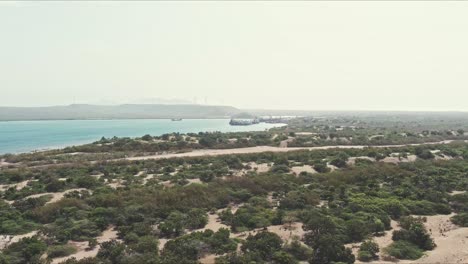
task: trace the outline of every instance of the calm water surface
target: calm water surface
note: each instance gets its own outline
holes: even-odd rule
[[[138,137],[148,134],[156,136],[166,133],[177,132],[181,133],[215,131],[225,132],[248,131],[260,131],[282,125],[276,124],[267,124],[263,123],[250,126],[229,126],[229,119],[190,119],[179,121],[164,120],[160,119],[156,120],[145,119],[143,120],[65,120],[43,121],[22,121],[0,122],[0,154],[9,153],[17,153],[43,149],[57,148],[94,142],[98,140],[102,137]]]

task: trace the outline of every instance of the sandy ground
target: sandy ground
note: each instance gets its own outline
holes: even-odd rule
[[[77,253],[65,257],[57,258],[56,258],[52,260],[52,264],[57,264],[67,260],[74,257],[78,260],[89,257],[95,257],[98,253],[100,246],[96,246],[93,250],[86,251],[85,249],[89,246],[87,241],[82,242],[74,241],[69,241],[68,244],[76,247],[78,251]],[[113,239],[117,239],[117,232],[112,225],[109,228],[102,232],[101,236],[100,236],[96,238],[98,243],[101,244],[101,243],[109,241]]]
[[[292,172],[297,175],[298,175],[302,172],[315,173],[317,173],[312,166],[308,165],[304,165],[302,166],[295,166],[291,168]]]
[[[249,162],[248,164],[252,169],[253,170],[259,173],[264,173],[269,171],[270,169],[270,167],[268,163],[262,163],[258,164],[254,162]]]
[[[413,263],[468,263],[468,227],[459,227],[451,223],[450,219],[454,214],[450,215],[444,215],[428,216],[425,225],[428,230],[430,230],[432,236],[437,246],[434,250],[426,252],[426,255],[420,259],[412,262]]]
[[[143,179],[142,184],[145,185],[147,184],[148,180],[149,180],[154,178],[154,174],[150,174],[148,175]]]
[[[288,137],[288,139],[281,141],[279,147],[282,148],[286,148],[288,147],[288,143],[293,142],[295,139],[292,137]]]
[[[400,147],[411,146],[428,145],[441,144],[447,144],[453,142],[452,140],[445,140],[445,141],[414,144],[392,145],[367,146],[361,145],[342,145],[332,146],[310,147],[296,147],[286,148],[267,146],[262,146],[242,148],[226,149],[209,149],[197,150],[189,152],[179,153],[173,153],[157,155],[134,157],[124,158],[127,160],[135,160],[158,159],[178,158],[183,157],[217,156],[224,155],[242,154],[246,154],[268,152],[286,152],[302,150],[316,150],[339,149],[362,149],[367,147],[384,148]]]
[[[373,158],[366,156],[360,156],[358,157],[352,157],[348,158],[347,165],[355,165],[356,160],[361,159],[368,160],[374,162],[376,161],[375,158]]]
[[[385,232],[384,236],[373,237],[374,242],[376,242],[379,246],[380,250],[379,254],[378,254],[381,259],[383,255],[382,250],[382,249],[389,246],[393,241],[392,238],[393,231],[401,229],[398,225],[398,222],[397,222],[393,220],[392,219],[391,224],[392,229]],[[351,248],[353,252],[353,253],[356,257],[356,263],[364,263],[357,260],[357,256],[359,248],[361,244],[362,243],[350,243],[352,244],[347,244],[346,247]],[[373,263],[387,263],[380,260],[375,262]]]
[[[6,167],[12,164],[10,163],[5,161],[5,159],[1,159],[0,162],[0,167]]]
[[[333,171],[340,169],[339,168],[333,165],[331,165],[328,161],[326,166],[330,169],[330,171],[334,172]]]
[[[463,194],[467,192],[465,191],[453,191],[448,194],[452,196],[459,194]]]
[[[313,135],[317,135],[317,133],[309,132],[295,132],[295,135],[298,136],[306,136]]]
[[[380,160],[380,162],[389,163],[397,164],[403,162],[413,162],[417,160],[417,156],[415,155],[408,155],[408,157],[407,158],[401,157],[402,158],[392,156],[388,157],[383,158],[385,159]]]
[[[20,183],[10,184],[0,185],[0,191],[4,191],[12,187],[16,187],[16,190],[20,190],[26,187],[31,180],[25,180],[27,181],[18,182]]]
[[[198,183],[196,184],[200,184],[204,183],[198,178],[194,178],[196,179],[188,179],[186,180],[190,183],[186,184],[186,186],[191,184]]]
[[[468,228],[464,227],[459,227],[451,223],[450,219],[454,214],[444,215],[427,216],[427,221],[425,225],[437,245],[435,249],[431,251],[427,251],[423,257],[415,261],[401,260],[397,263],[407,264],[406,263],[416,264],[423,263],[427,264],[464,263],[468,263]],[[392,243],[392,239],[391,238],[393,230],[391,231],[387,231],[385,237],[377,237],[373,239],[378,243],[381,250]],[[395,263],[393,262],[387,262],[380,260],[379,261],[367,262],[372,264],[389,263]],[[396,222],[392,221],[392,225],[397,231]],[[353,252],[357,253],[358,247],[353,249]],[[356,263],[361,263],[363,262],[356,261]],[[382,256],[382,252],[378,255]],[[354,245],[355,244],[351,244],[347,246]]]
[[[210,254],[205,256],[204,257],[199,259],[199,262],[203,264],[214,264],[215,262],[216,257],[218,257],[218,256],[214,254]]]
[[[22,238],[31,237],[37,234],[39,232],[37,231],[33,231],[25,234],[12,236],[8,235],[0,235],[0,250],[3,249],[9,245],[13,243],[15,243],[21,240]]]
[[[116,189],[120,187],[123,187],[124,186],[121,180],[119,179],[114,179],[114,181],[110,183],[107,183],[107,185],[114,189]]]
[[[24,198],[25,199],[33,198],[37,198],[46,195],[52,195],[52,199],[47,202],[46,204],[53,203],[58,201],[62,199],[67,193],[75,191],[79,191],[88,190],[84,188],[78,188],[76,189],[70,189],[63,192],[49,193],[43,193],[31,195]]]

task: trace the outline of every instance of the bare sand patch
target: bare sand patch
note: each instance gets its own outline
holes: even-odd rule
[[[33,236],[38,234],[38,231],[33,231],[28,233],[20,235],[0,235],[0,250],[4,249],[5,248],[11,244],[14,243],[18,242],[23,238],[33,237]]]
[[[282,148],[286,148],[288,147],[288,143],[290,143],[294,141],[295,139],[292,137],[288,137],[288,139],[281,141],[279,147]]]
[[[264,173],[269,171],[270,169],[270,167],[268,163],[262,163],[258,164],[255,162],[249,162],[248,164],[252,169],[253,170],[259,173]]]
[[[456,214],[452,214],[448,215],[443,215],[427,216],[427,221],[425,225],[433,238],[437,246],[434,250],[426,252],[425,256],[411,263],[468,263],[468,227],[460,227],[453,224],[449,219]]]
[[[313,173],[317,173],[313,167],[309,165],[304,165],[302,166],[295,166],[291,167],[291,171],[295,174],[298,175],[302,172]]]
[[[62,199],[67,194],[74,191],[79,191],[88,190],[84,188],[77,188],[75,189],[70,189],[63,192],[49,193],[43,193],[31,195],[24,198],[25,199],[34,198],[38,198],[47,195],[52,195],[52,199],[45,203],[47,204],[56,202]]]
[[[123,187],[124,186],[122,180],[118,179],[114,180],[113,182],[109,183],[107,183],[108,186],[114,189],[116,189],[120,187]]]
[[[401,229],[396,221],[392,220],[391,221],[391,225],[392,229],[385,232],[386,233],[382,236],[376,236],[372,238],[374,242],[376,242],[379,246],[380,250],[378,254],[380,259],[380,260],[375,261],[371,262],[362,262],[358,260],[357,259],[359,248],[362,243],[361,242],[357,243],[353,243],[347,244],[345,246],[352,249],[353,253],[356,257],[356,263],[393,263],[384,261],[381,260],[383,256],[384,256],[383,251],[384,248],[389,246],[393,241],[392,239],[393,231]]]
[[[219,215],[216,213],[213,214],[209,214],[208,217],[208,221],[207,225],[203,228],[195,230],[196,231],[203,231],[208,230],[208,229],[213,231],[216,232],[220,229],[223,228],[230,229],[230,227],[220,222],[222,221],[219,219]]]
[[[367,160],[375,163],[376,159],[371,157],[365,156],[360,156],[358,157],[352,157],[348,158],[347,165],[355,165],[356,161],[357,160],[361,159],[362,160]]]
[[[187,179],[188,183],[185,185],[187,186],[191,184],[203,184],[203,182],[198,178],[194,178],[196,179]]]
[[[199,259],[199,262],[203,264],[214,264],[215,262],[215,258],[216,260],[217,255],[213,254],[209,254]]]
[[[295,135],[300,136],[306,136],[313,135],[317,135],[317,133],[309,132],[295,132]]]
[[[146,185],[149,180],[154,178],[154,174],[151,174],[147,175],[144,179],[143,177],[143,181],[142,184],[145,185]]]
[[[468,263],[468,228],[464,227],[459,227],[451,223],[450,219],[454,214],[447,215],[423,216],[427,218],[427,222],[424,224],[434,240],[437,246],[433,251],[427,251],[423,257],[417,260],[412,261],[406,260],[401,260],[397,263],[410,263],[415,264],[424,263],[429,264],[436,263],[440,264],[447,263]],[[392,243],[391,236],[391,231],[389,236],[385,235],[385,238],[376,237],[375,240],[379,245],[381,250]],[[394,263],[392,262],[378,261],[368,262],[369,263]],[[356,261],[356,263],[361,263],[363,262]],[[381,252],[379,256],[383,256]],[[384,241],[379,241],[380,238]]]
[[[331,170],[329,171],[333,171],[331,172],[338,170],[339,168],[333,165],[328,162],[327,162],[326,166]]]
[[[463,194],[467,192],[465,191],[453,191],[449,193],[449,195],[454,196],[454,195]]]
[[[162,184],[164,187],[169,188],[174,186],[174,184],[169,180],[165,181],[164,181],[159,184]]]
[[[299,222],[294,222],[290,224],[278,225],[272,225],[267,227],[267,231],[274,233],[281,237],[282,240],[286,242],[290,241],[295,238],[302,239],[305,233],[303,229],[303,224]],[[242,232],[238,233],[231,233],[231,238],[244,238],[250,235],[254,235],[260,232],[262,232],[265,230],[262,228],[258,228],[256,229]]]
[[[79,260],[90,257],[95,257],[100,249],[100,245],[97,245],[94,249],[86,251],[86,249],[88,246],[88,241],[81,242],[77,241],[69,241],[68,244],[74,246],[79,251],[69,256],[58,258],[52,259],[52,264],[57,264],[65,261],[72,258]],[[117,233],[113,226],[111,226],[102,232],[101,236],[97,237],[96,239],[99,244],[118,238]]]
[[[0,185],[0,191],[4,191],[12,187],[15,187],[18,191],[24,188],[28,185],[29,182],[34,181],[38,181],[36,180],[26,180],[18,183],[10,184]]]
[[[391,156],[383,158],[385,159],[380,160],[380,162],[397,164],[400,163],[410,162],[414,162],[417,160],[417,156],[415,155],[409,155],[406,157],[402,157],[404,156],[399,157]]]
[[[6,167],[10,165],[12,165],[12,163],[6,162],[5,159],[1,159],[0,162],[0,167]]]

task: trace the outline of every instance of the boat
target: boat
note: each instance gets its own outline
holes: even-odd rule
[[[182,118],[172,118],[171,121],[182,121]]]

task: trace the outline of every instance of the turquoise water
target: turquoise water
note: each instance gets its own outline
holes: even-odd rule
[[[133,120],[68,120],[34,121],[22,121],[0,122],[0,154],[27,152],[35,150],[48,149],[90,143],[98,140],[102,137],[138,137],[148,134],[156,136],[166,133],[177,132],[181,133],[214,131],[227,132],[252,131],[262,131],[279,125],[263,123],[249,126],[229,126],[229,119],[190,119],[179,121],[175,121],[160,119],[156,120],[146,119]]]

